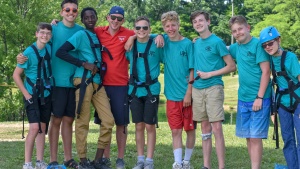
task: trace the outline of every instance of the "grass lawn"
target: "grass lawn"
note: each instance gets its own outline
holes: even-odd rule
[[[235,110],[237,90],[237,77],[224,76],[225,88],[225,97],[226,119],[223,126],[226,148],[226,169],[250,169],[250,164],[245,139],[240,139],[235,136]],[[21,139],[22,129],[22,122],[4,122],[0,124],[0,169],[20,169],[24,161],[24,140]],[[156,169],[160,169],[171,168],[173,161],[173,155],[171,133],[165,117],[165,99],[163,96],[160,101],[159,121],[159,127],[157,130],[157,140],[154,159]],[[281,149],[275,149],[275,141],[272,140],[273,129],[270,125],[269,138],[264,141],[264,152],[262,164],[262,169],[269,169],[274,168],[274,163],[286,164]],[[130,123],[128,127],[128,136],[125,160],[127,169],[131,169],[134,165],[136,161],[136,154],[134,128],[134,124]],[[99,126],[94,124],[91,121],[88,139],[88,158],[93,159],[96,151],[98,134],[99,134]],[[200,169],[203,163],[202,150],[200,132],[200,125],[198,125],[196,143],[191,162],[195,169]],[[111,158],[113,166],[111,167],[115,168],[115,162],[117,153],[117,149],[114,132],[111,149]],[[213,147],[212,164],[212,169],[217,169],[217,161],[215,149]],[[59,144],[59,162],[62,163],[63,159],[62,142],[60,139]],[[46,140],[45,155],[45,161],[48,162],[49,158],[49,148],[48,139]],[[75,146],[75,139],[73,139],[73,156],[78,162]],[[27,121],[25,124],[25,134],[27,133],[28,127]],[[282,140],[280,140],[280,148],[284,147],[283,146]]]

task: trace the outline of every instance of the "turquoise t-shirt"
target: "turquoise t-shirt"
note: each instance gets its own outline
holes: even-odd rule
[[[35,84],[36,82],[38,70],[38,60],[36,54],[33,49],[32,47],[27,47],[23,53],[23,55],[27,57],[28,59],[25,63],[21,64],[17,64],[17,67],[24,69],[24,72],[25,76],[29,78],[31,82]],[[44,48],[40,50],[37,48],[40,56],[43,57],[46,55],[46,47],[51,58],[51,46],[48,44],[46,44],[46,45]],[[31,95],[33,94],[32,89],[32,88],[26,80],[24,81],[24,85],[26,89]],[[49,96],[50,92],[48,90],[44,90],[44,95],[45,97]],[[48,67],[47,62],[45,62],[47,75],[49,76]],[[41,71],[41,79],[45,80],[44,79],[43,74]],[[50,88],[50,86],[46,86],[45,82],[45,88]],[[36,42],[32,44],[37,47]],[[42,72],[42,69],[41,70]]]
[[[164,66],[164,83],[165,81],[164,94],[168,100],[177,101],[181,101],[183,100],[187,90],[190,73],[190,69],[194,69],[193,43],[189,39],[185,38],[179,41],[171,41],[167,35],[164,35],[164,42],[165,40],[164,50],[163,60]]]
[[[221,69],[225,66],[225,61],[224,63],[223,56],[229,55],[229,52],[225,44],[222,39],[221,39],[214,34],[210,34],[212,35],[205,39],[200,38],[195,41],[194,46],[194,56],[195,60],[194,65],[194,77],[197,77],[197,70],[204,72],[209,72]],[[222,77],[221,75],[219,76],[215,76],[208,79],[200,79],[195,81],[193,85],[193,87],[200,89],[207,88],[216,85],[223,85]]]
[[[150,75],[152,80],[157,78],[160,74],[160,62],[162,61],[162,57],[163,53],[162,48],[157,48],[155,43],[153,41],[151,46],[147,57],[150,71]],[[145,68],[144,59],[140,57],[141,58],[137,58],[137,64],[136,62],[138,78],[140,82],[145,82],[146,80],[146,73]],[[160,93],[160,84],[161,83],[157,82],[151,85],[150,86],[150,90],[152,95],[159,95]],[[146,96],[149,94],[148,93],[145,87],[138,87],[135,94],[138,97]],[[133,50],[126,52],[126,57],[130,62],[130,74],[132,73],[133,57]],[[144,43],[137,42],[137,51],[140,53],[144,53],[148,42]],[[128,92],[129,96],[131,94],[133,89],[133,85],[129,85],[129,89]]]
[[[61,87],[74,87],[73,82],[73,77],[76,67],[76,66],[61,59],[56,56],[56,53],[59,48],[72,36],[78,31],[83,29],[84,28],[76,24],[72,27],[67,27],[62,23],[64,22],[59,22],[56,26],[52,26],[52,38],[50,43],[52,44],[52,72],[55,79],[56,85],[56,86]],[[71,51],[68,53],[77,58],[78,58],[78,55],[76,51]]]
[[[246,44],[241,44],[235,43],[230,46],[230,53],[235,60],[236,60],[237,64],[239,79],[238,99],[245,102],[253,102],[257,95],[259,90],[262,72],[260,65],[261,62],[270,62],[270,56],[265,52],[257,38],[252,37],[252,39]],[[271,92],[271,86],[269,85],[266,90],[264,98],[270,98]]]
[[[300,75],[300,67],[299,62],[296,55],[295,54],[291,52],[287,52],[285,61],[284,63],[286,72],[287,72],[288,77],[290,77],[292,81],[296,84],[299,82],[298,79],[298,75]],[[288,83],[284,77],[282,76],[277,76],[277,77],[276,81],[278,85],[280,90],[287,89],[288,87]],[[276,72],[281,71],[281,56],[274,56],[272,57],[272,61],[274,64],[275,70]],[[282,96],[281,101],[282,104],[288,107],[290,106],[290,97],[288,94]],[[296,92],[299,97],[300,95],[300,88],[299,88],[294,92]]]
[[[77,51],[80,60],[85,61],[89,63],[94,63],[95,61],[96,60],[91,47],[90,42],[87,35],[86,34],[85,30],[81,30],[77,32],[72,36],[72,37],[68,39],[68,43],[69,42],[73,45],[75,49],[71,51]],[[78,67],[76,67],[76,70],[74,76],[75,77],[83,78],[84,67],[82,66]],[[100,68],[101,57],[101,53],[100,48],[95,48],[97,58],[98,62],[97,67]],[[94,44],[99,44],[99,41],[96,35],[96,34],[93,33],[87,30],[86,30],[89,34],[91,37]],[[101,81],[99,73],[96,73],[96,74],[93,79],[93,82],[99,84],[100,84]],[[88,78],[87,79],[91,77],[91,71],[88,71],[86,78]]]

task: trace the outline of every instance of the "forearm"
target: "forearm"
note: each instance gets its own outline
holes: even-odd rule
[[[20,76],[21,75],[19,75],[14,72],[13,77],[13,78],[15,82],[15,83],[22,93],[25,98],[28,99],[29,95],[30,95],[26,88],[25,87],[23,82]]]
[[[267,88],[269,84],[270,78],[270,73],[268,72],[263,72],[260,80],[260,85],[259,90],[257,94],[257,96],[262,97],[263,97]]]
[[[68,53],[70,51],[74,49],[75,49],[73,45],[71,43],[67,42],[66,42],[57,50],[56,55],[56,56],[65,61],[77,66],[78,67],[82,66],[83,62],[82,60],[81,62],[81,60],[74,57]]]

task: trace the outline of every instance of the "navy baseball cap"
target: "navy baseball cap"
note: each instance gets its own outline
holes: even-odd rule
[[[120,14],[124,16],[124,9],[122,7],[118,6],[113,6],[110,10],[109,14]]]

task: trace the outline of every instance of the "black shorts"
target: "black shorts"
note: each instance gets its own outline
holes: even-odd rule
[[[52,103],[52,114],[56,117],[60,118],[64,116],[73,117],[75,117],[76,102],[75,101],[75,88],[65,87],[55,87],[55,88],[52,95],[53,99],[54,99]]]
[[[108,97],[110,101],[111,110],[115,120],[115,124],[118,126],[122,126],[123,125],[127,126],[129,123],[129,114],[128,95],[128,86],[104,86]]]
[[[51,97],[45,97],[45,104],[43,105],[41,105],[40,98],[38,98],[38,102],[34,101],[32,102],[34,103],[30,104],[24,99],[25,100],[24,102],[26,110],[26,113],[28,118],[28,122],[31,123],[36,123],[40,122],[48,124],[50,120],[51,112]],[[35,108],[38,107],[38,110]]]
[[[156,101],[154,102],[151,101],[154,99],[147,96],[138,98],[136,97],[133,98],[131,103],[130,104],[130,108],[132,115],[132,122],[135,123],[144,122],[147,124],[156,124],[158,119],[157,118],[157,114],[159,102],[159,96],[157,95],[155,95]]]

